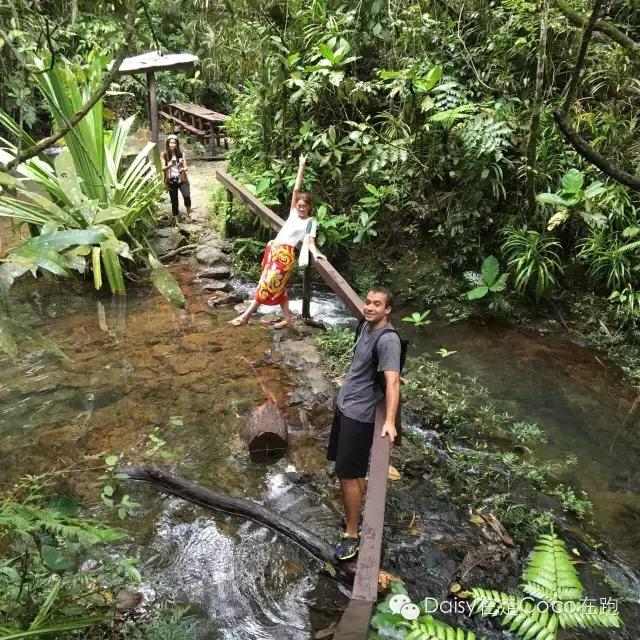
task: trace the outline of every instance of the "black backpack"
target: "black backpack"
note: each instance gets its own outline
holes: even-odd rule
[[[372,352],[373,373],[374,380],[384,393],[386,389],[386,381],[383,372],[378,372],[379,361],[379,357],[377,348],[380,338],[387,333],[395,333],[399,337],[401,346],[400,361],[400,373],[402,373],[405,365],[409,341],[401,338],[400,334],[393,328],[387,327],[378,335],[373,345]],[[399,404],[396,420],[397,436],[394,442],[395,445],[401,445],[401,407]],[[354,345],[356,345],[366,324],[366,320],[362,319],[358,323],[356,330],[354,341]]]

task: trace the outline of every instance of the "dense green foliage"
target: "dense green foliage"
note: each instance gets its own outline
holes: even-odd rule
[[[230,167],[266,202],[286,206],[299,152],[311,153],[306,186],[316,195],[321,244],[331,253],[358,243],[385,247],[394,236],[394,249],[413,244],[430,244],[460,268],[476,270],[484,258],[494,253],[512,274],[508,287],[537,299],[576,282],[612,299],[621,317],[633,320],[637,315],[638,263],[638,195],[578,155],[554,123],[552,108],[563,106],[572,127],[601,155],[631,176],[639,171],[640,151],[636,137],[640,89],[637,79],[640,56],[639,9],[632,1],[608,4],[574,75],[583,26],[591,6],[579,0],[559,0],[546,11],[530,0],[474,1],[458,8],[442,3],[378,0],[353,6],[328,0],[255,3],[251,0],[206,2],[200,0],[105,4],[60,1],[61,22],[51,34],[52,8],[37,11],[25,0],[0,13],[0,20],[13,49],[30,53],[44,48],[83,64],[101,56],[114,55],[125,38],[123,24],[128,20],[136,29],[135,49],[191,50],[202,58],[197,74],[161,74],[158,82],[161,102],[189,98],[234,113],[228,127],[234,142]],[[4,74],[2,100],[20,122],[37,126],[40,101],[20,74]],[[135,78],[121,77],[118,88],[132,93],[134,107],[144,112],[144,88]],[[527,193],[528,177],[538,198],[532,203]],[[5,60],[5,69],[21,69],[17,61]],[[526,158],[531,133],[535,157]],[[575,74],[579,80],[567,96],[567,88]],[[538,51],[542,32],[547,47]]]
[[[153,208],[162,191],[162,184],[148,156],[153,144],[149,144],[137,154],[128,167],[124,167],[125,145],[134,118],[119,122],[113,131],[104,131],[102,102],[98,101],[86,117],[66,135],[67,150],[57,155],[55,160],[42,155],[28,160],[18,167],[19,179],[14,183],[15,193],[0,193],[0,215],[31,225],[39,230],[39,234],[10,253],[0,273],[0,284],[7,289],[16,277],[39,268],[58,275],[66,275],[73,269],[83,272],[86,267],[85,257],[93,251],[93,272],[96,289],[101,287],[103,268],[112,292],[123,293],[125,288],[120,258],[133,259],[128,241],[138,248],[145,231],[153,220]],[[66,65],[55,65],[49,70],[45,61],[35,58],[34,65],[39,72],[35,77],[54,121],[60,128],[81,109],[102,81],[102,64],[98,59],[85,71]],[[22,128],[0,109],[0,123],[17,142],[0,138],[9,151],[0,151],[0,160],[9,161],[19,153],[19,143],[23,147],[36,144]],[[34,190],[33,183],[41,187],[49,198]]]
[[[136,622],[126,614],[140,603],[142,595],[134,589],[141,580],[136,559],[121,557],[106,547],[125,538],[124,531],[114,528],[87,514],[73,498],[57,493],[56,488],[62,478],[61,474],[51,473],[44,476],[28,476],[0,497],[0,636],[4,638],[78,637],[75,632],[84,629],[82,637],[117,638],[132,640],[171,638],[190,640],[194,638],[193,621],[184,616],[184,610],[165,611],[158,618]]]
[[[465,604],[468,597],[468,612],[487,617],[501,615],[501,622],[514,636],[527,640],[555,640],[560,629],[593,628],[623,628],[623,623],[617,612],[611,611],[601,603],[597,605],[584,599],[584,589],[564,542],[554,534],[542,534],[528,561],[523,574],[523,583],[519,586],[524,597],[476,587],[464,592],[456,584],[456,594]],[[398,594],[408,594],[401,583],[392,583],[392,592],[378,607],[372,620],[373,638],[391,637],[406,640],[481,640],[473,632],[454,628],[431,616],[433,604],[426,600],[414,605],[406,598],[408,611],[403,607],[399,610],[394,598]]]

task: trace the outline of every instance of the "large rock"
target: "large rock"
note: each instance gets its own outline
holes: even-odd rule
[[[202,237],[201,244],[206,245],[214,246],[226,253],[231,252],[233,248],[230,242],[220,237],[217,233],[213,231],[209,231]]]
[[[199,247],[196,251],[196,258],[198,262],[209,266],[213,266],[224,262],[226,258],[225,253],[219,248],[212,245],[206,244]]]
[[[197,276],[200,279],[227,279],[231,276],[232,272],[231,267],[227,265],[216,265],[218,266],[211,267],[198,271]]]
[[[202,233],[203,229],[202,225],[193,223],[178,223],[178,229],[183,233],[188,236],[195,234]]]
[[[229,286],[229,281],[219,281],[213,280],[215,281],[211,281],[204,285],[202,291],[208,293],[218,291],[226,291]]]
[[[238,294],[231,294],[220,291],[216,291],[207,301],[207,305],[210,307],[218,307],[228,305],[234,305],[242,301],[243,297]]]
[[[158,255],[162,255],[174,250],[186,241],[184,237],[175,227],[157,228],[150,238],[151,245]]]

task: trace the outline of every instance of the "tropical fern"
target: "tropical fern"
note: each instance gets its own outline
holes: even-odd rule
[[[408,624],[410,629],[409,633],[405,636],[404,640],[483,640],[483,638],[478,638],[474,632],[452,627],[440,621],[435,619],[430,615],[426,615]]]
[[[508,630],[524,640],[555,640],[558,628],[621,628],[623,624],[617,612],[606,611],[582,601],[584,590],[576,570],[566,549],[565,543],[554,534],[541,536],[523,574],[524,583],[519,586],[529,599],[493,590],[475,588],[471,590],[471,607],[483,616],[502,615],[502,623]],[[534,604],[533,599],[540,600],[539,604]]]
[[[538,544],[531,556],[526,570],[523,575],[525,583],[520,586],[525,593],[534,597],[548,602],[578,600],[582,598],[584,591],[576,570],[566,550],[566,543],[554,535],[545,534],[540,536]]]
[[[30,534],[42,529],[46,530],[55,535],[61,536],[67,539],[89,544],[111,542],[122,538],[124,534],[119,530],[101,525],[97,525],[89,520],[70,517],[53,509],[43,509],[27,505],[22,505],[15,502],[9,502],[0,511],[0,532],[13,532],[19,535]]]
[[[491,113],[481,113],[466,121],[460,130],[460,139],[468,153],[478,158],[485,156],[492,157],[497,161],[503,158],[505,151],[512,147],[515,139],[514,132],[505,121],[497,120]]]

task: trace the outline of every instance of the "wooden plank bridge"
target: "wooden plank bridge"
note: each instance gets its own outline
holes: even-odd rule
[[[361,542],[353,588],[350,602],[334,632],[334,640],[366,640],[371,617],[378,595],[378,586],[390,451],[390,442],[388,438],[379,437],[385,417],[385,409],[382,401],[377,407],[375,421],[375,431],[369,467],[368,483],[362,527]],[[344,303],[356,318],[362,319],[364,302],[347,282],[327,260],[315,260],[310,256],[311,264],[331,289]],[[229,200],[237,198],[272,227],[277,232],[285,222],[223,170],[216,170],[216,178],[227,190]],[[309,315],[311,289],[306,278],[305,299],[303,305],[303,315]]]

